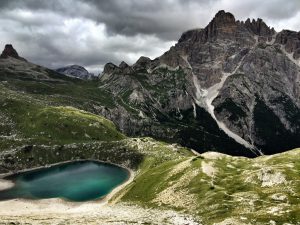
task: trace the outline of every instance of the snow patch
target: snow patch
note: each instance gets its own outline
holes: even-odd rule
[[[142,111],[140,110],[138,115],[140,116],[138,117],[145,119],[143,118],[147,118],[146,117]]]
[[[207,109],[208,112],[211,116],[216,122],[220,129],[224,131],[228,136],[232,138],[237,142],[243,145],[248,148],[252,149],[254,147],[253,146],[241,137],[233,132],[222,122],[217,119],[214,113],[214,108],[215,108],[212,103],[213,101],[219,94],[220,89],[222,88],[227,78],[233,74],[230,74],[224,73],[223,77],[222,77],[220,82],[214,85],[207,89],[206,95],[205,97],[205,101]]]
[[[207,111],[216,122],[220,129],[224,131],[228,136],[232,138],[237,142],[243,145],[248,148],[253,148],[253,145],[252,145],[242,138],[233,132],[222,122],[218,120],[217,119],[214,113],[214,107],[212,104],[213,100],[218,96],[220,90],[223,86],[228,76],[225,72],[223,77],[222,77],[220,82],[214,85],[206,90],[201,89],[200,85],[199,84],[198,79],[194,73],[193,76],[193,82],[196,89],[196,98],[195,100],[196,104],[202,107],[201,100],[204,99],[206,106]]]
[[[195,120],[197,116],[196,107],[196,106],[194,102],[192,103],[193,107],[193,113]]]
[[[214,112],[214,107],[212,103],[214,100],[219,94],[219,93],[228,77],[236,73],[237,71],[240,67],[243,61],[247,54],[242,57],[242,58],[232,73],[227,73],[223,72],[220,82],[214,85],[207,89],[201,89],[201,87],[197,77],[192,71],[193,78],[193,82],[196,89],[196,96],[195,103],[201,107],[203,106],[202,102],[204,102],[206,109],[211,116],[216,122],[219,128],[225,132],[228,136],[232,138],[237,142],[254,151],[255,147],[237,134],[230,130],[223,122],[218,120],[215,115]],[[192,68],[189,62],[188,61],[187,56],[181,56],[186,62],[190,69],[192,70]],[[257,46],[258,42],[258,36],[254,36],[255,40],[255,44],[252,46],[251,50]],[[259,151],[258,151],[261,155],[263,153]],[[255,154],[257,153],[253,151]]]

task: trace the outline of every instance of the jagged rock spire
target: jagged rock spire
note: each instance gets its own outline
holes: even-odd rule
[[[212,21],[212,23],[213,23],[218,26],[225,26],[229,24],[234,24],[236,22],[235,19],[234,15],[228,12],[223,11],[225,10],[220,10],[215,16]]]
[[[271,28],[268,26],[266,24],[261,18],[259,18],[256,20],[254,20],[253,18],[252,23],[249,18],[245,21],[245,26],[249,29],[255,34],[261,36],[270,36],[274,34],[275,32],[274,28]]]
[[[213,40],[219,37],[224,37],[222,38],[231,37],[236,31],[238,23],[236,21],[234,16],[230,13],[223,11],[225,10],[220,10],[215,16],[205,29],[206,39],[209,40]]]

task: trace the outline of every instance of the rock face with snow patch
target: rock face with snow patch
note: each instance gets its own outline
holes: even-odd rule
[[[68,76],[81,79],[88,80],[89,80],[94,78],[94,74],[89,73],[84,67],[77,65],[70,65],[72,66],[61,67],[63,68],[56,69],[57,72],[65,75]]]
[[[274,29],[267,26],[262,19],[241,21],[237,21],[232,14],[222,10],[218,12],[211,22],[205,28],[192,30],[183,33],[177,44],[161,56],[153,60],[143,56],[132,66],[123,63],[119,66],[108,64],[99,80],[104,83],[100,88],[110,91],[118,99],[116,108],[108,110],[101,109],[101,113],[105,115],[119,125],[120,129],[130,135],[149,135],[167,140],[177,141],[182,144],[196,149],[200,152],[211,150],[225,152],[230,154],[252,156],[264,153],[269,154],[293,148],[300,145],[300,69],[299,57],[300,51],[299,33],[290,31],[283,31],[277,34]]]

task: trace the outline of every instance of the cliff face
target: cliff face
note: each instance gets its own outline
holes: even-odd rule
[[[153,60],[142,56],[133,66],[119,66],[108,64],[99,79],[102,83],[101,88],[108,90],[118,99],[118,107],[111,111],[104,110],[100,112],[117,123],[122,130],[129,134],[149,135],[169,140],[176,140],[183,144],[201,151],[214,150],[221,151],[232,154],[245,155],[267,154],[289,149],[300,145],[300,89],[299,56],[300,50],[299,33],[290,31],[275,32],[273,28],[268,27],[262,19],[252,20],[248,19],[244,22],[236,21],[233,15],[224,11],[220,11],[205,28],[192,30],[183,33],[177,44],[161,56]]]

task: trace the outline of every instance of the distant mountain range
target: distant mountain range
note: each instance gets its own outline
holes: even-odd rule
[[[77,65],[71,65],[69,66],[68,66],[56,69],[57,72],[65,75],[68,76],[85,80],[88,80],[96,78],[94,74],[88,72],[84,67]]]
[[[142,56],[132,67],[123,61],[119,66],[110,63],[106,64],[103,73],[96,79],[87,84],[71,78],[89,79],[93,77],[87,70],[80,66],[75,65],[57,69],[56,72],[27,62],[14,51],[12,46],[7,45],[1,56],[0,69],[6,74],[1,80],[21,79],[10,87],[28,93],[36,93],[47,96],[51,99],[55,95],[56,101],[101,115],[113,121],[121,131],[130,136],[150,136],[169,142],[176,142],[201,152],[212,150],[234,155],[253,156],[280,152],[300,146],[300,32],[284,30],[278,33],[264,23],[263,19],[241,21],[237,21],[232,14],[222,10],[218,12],[212,20],[205,28],[192,30],[183,33],[177,44],[161,56],[153,60]],[[57,87],[68,85],[74,88],[68,92]],[[30,89],[28,82],[29,77],[37,82],[30,81]],[[69,76],[64,78],[59,73]]]

